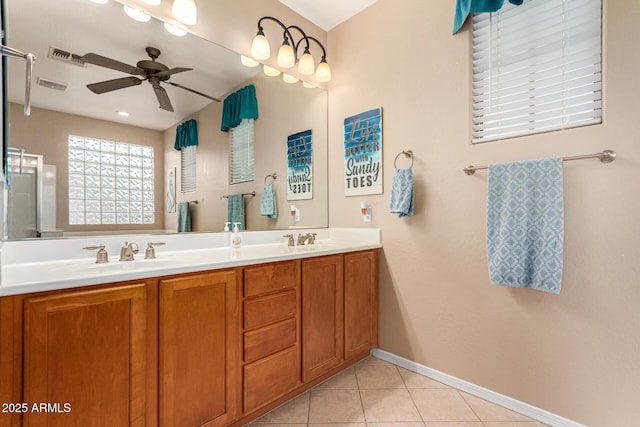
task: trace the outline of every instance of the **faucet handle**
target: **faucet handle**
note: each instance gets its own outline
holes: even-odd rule
[[[84,250],[97,250],[96,257],[96,263],[108,263],[108,254],[106,250],[105,249],[105,245],[100,245],[96,246],[93,246],[83,247]]]
[[[156,258],[155,253],[155,246],[160,246],[165,244],[165,242],[158,242],[152,243],[154,242],[148,242],[148,245],[145,251],[145,259],[154,259]]]
[[[315,242],[315,238],[316,240],[317,233],[310,233],[309,240],[309,244],[314,244]]]
[[[281,236],[287,238],[288,238],[288,246],[293,246],[295,245],[294,240],[294,235],[292,234],[288,234]]]

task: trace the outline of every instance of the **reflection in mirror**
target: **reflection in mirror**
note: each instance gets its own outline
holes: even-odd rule
[[[223,231],[229,194],[257,192],[255,197],[244,197],[247,230],[279,229],[293,227],[324,227],[328,226],[326,159],[327,130],[326,91],[285,83],[279,78],[266,77],[260,68],[242,67],[239,54],[190,34],[180,37],[169,34],[158,20],[140,23],[128,18],[119,3],[96,4],[88,0],[13,0],[7,4],[7,41],[13,46],[35,54],[31,117],[23,117],[24,83],[23,63],[7,62],[9,137],[5,142],[15,153],[11,159],[7,235],[8,239],[96,234],[176,232],[177,217],[167,204],[197,200],[190,206],[193,231]],[[255,180],[234,185],[229,184],[229,134],[220,131],[221,103],[209,98],[219,99],[248,84],[255,85],[260,117],[255,122]],[[300,212],[298,222],[288,214],[286,144],[288,136],[312,128],[314,147],[314,199],[295,202]],[[177,125],[195,118],[198,130],[196,191],[180,193],[180,152],[173,149]],[[273,183],[279,213],[274,219],[259,214],[265,176],[276,173],[279,177]],[[167,198],[170,171],[174,171],[174,198]],[[29,170],[27,163],[41,158],[42,167]],[[113,160],[112,166],[98,166],[98,159]],[[73,145],[83,136],[83,151]],[[140,71],[151,66],[153,77]],[[27,170],[34,172],[27,180]],[[106,193],[110,198],[99,200]]]

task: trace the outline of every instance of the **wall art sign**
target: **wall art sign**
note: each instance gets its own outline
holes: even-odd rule
[[[381,194],[383,190],[382,180],[383,176],[382,163],[382,121],[381,108],[376,108],[344,119],[344,187],[346,196],[373,194]]]
[[[311,129],[296,133],[287,137],[287,181],[288,185],[287,200],[298,200],[313,199],[313,192],[312,194],[313,169],[312,130]]]

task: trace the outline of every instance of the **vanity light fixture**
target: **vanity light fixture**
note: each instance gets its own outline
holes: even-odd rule
[[[117,113],[119,116],[128,117],[130,116],[130,113],[125,111],[117,111]]]
[[[287,83],[292,83],[290,84],[296,83],[300,80],[299,79],[292,75],[287,73],[283,73],[283,81]]]
[[[242,65],[249,67],[256,67],[260,65],[260,63],[252,58],[244,55],[241,55],[241,61]]]
[[[134,8],[127,5],[123,5],[124,10],[127,15],[131,18],[139,22],[148,22],[151,18],[151,16],[146,13],[141,9]]]
[[[316,88],[316,86],[306,81],[303,81],[302,83],[303,87],[311,89]]]
[[[264,29],[261,23],[265,20],[269,20],[278,24],[283,29],[283,41],[277,56],[277,65],[282,68],[287,69],[292,68],[298,62],[297,72],[303,75],[315,75],[316,80],[320,82],[327,82],[331,80],[331,71],[326,59],[326,51],[322,43],[312,36],[307,36],[305,32],[299,27],[294,25],[287,26],[276,18],[270,16],[266,16],[259,19],[257,24],[258,30],[256,35],[253,40],[251,50],[253,58],[259,61],[268,60],[271,55],[270,46],[269,42],[264,33]],[[311,41],[315,42],[322,50],[322,56],[317,68],[315,66],[315,61],[309,50]],[[292,28],[296,30],[302,35],[297,41],[293,36],[291,32]],[[298,59],[298,49],[303,41],[305,44],[302,55]]]
[[[105,4],[110,0],[89,0],[92,2],[98,4]]]
[[[278,76],[280,73],[280,71],[274,68],[267,65],[264,65],[263,67],[263,71],[265,75],[272,77]]]
[[[188,33],[186,29],[182,28],[178,25],[167,22],[164,22],[164,27],[166,31],[175,36],[180,37],[184,36]]]
[[[161,0],[141,0],[145,3],[150,5],[157,6],[161,4]]]
[[[173,0],[172,13],[173,18],[186,25],[195,25],[197,21],[197,7],[194,0]]]

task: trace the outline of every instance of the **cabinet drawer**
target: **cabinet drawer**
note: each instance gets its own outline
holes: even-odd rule
[[[296,344],[296,322],[295,317],[282,322],[246,333],[244,335],[244,360],[246,363],[251,362]]]
[[[245,330],[254,328],[272,323],[295,316],[297,312],[297,307],[296,290],[291,290],[257,299],[244,301],[244,326]]]
[[[243,392],[244,408],[245,413],[251,411],[281,396],[290,391],[300,384],[299,359],[298,347],[296,346],[255,362],[244,367],[244,388]]]
[[[244,273],[244,288],[243,293],[244,297],[251,297],[274,292],[288,288],[294,288],[298,282],[299,272],[298,262],[293,261],[284,262],[245,268]]]

